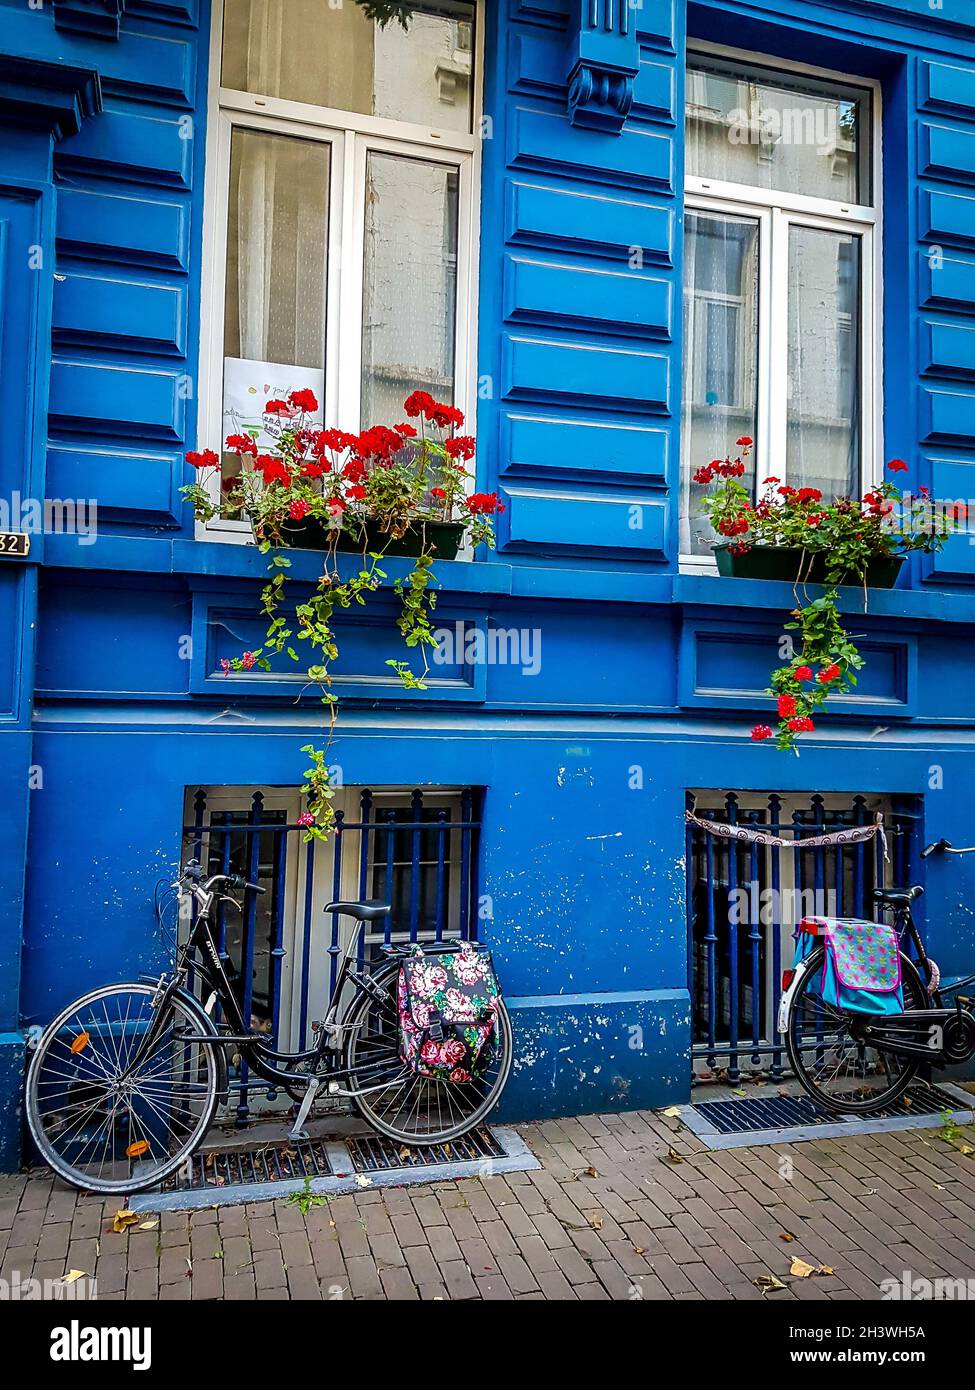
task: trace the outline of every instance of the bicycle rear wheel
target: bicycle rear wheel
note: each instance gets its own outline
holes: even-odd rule
[[[218,1060],[215,1043],[187,1040],[201,1033],[201,1021],[192,1009],[178,998],[169,1001],[164,1018],[158,1014],[156,985],[133,983],[102,987],[73,1002],[48,1026],[33,1053],[25,1085],[29,1129],[44,1161],[66,1182],[85,1191],[121,1195],[151,1188],[171,1174],[193,1153],[209,1127],[218,1102]],[[150,1046],[144,1046],[151,1025],[156,1025]]]
[[[420,1077],[400,1061],[395,994],[398,966],[377,979],[383,990],[381,998],[359,997],[345,1022],[350,1025],[344,1062],[350,1073],[356,1107],[369,1124],[381,1133],[408,1146],[444,1143],[462,1136],[482,1124],[499,1099],[510,1073],[512,1058],[511,1022],[503,1001],[499,1000],[497,1035],[493,1055],[481,1078],[460,1084]]]
[[[818,946],[809,959],[809,965],[793,999],[785,1037],[787,1054],[796,1076],[812,1099],[824,1108],[837,1113],[864,1114],[885,1108],[901,1097],[919,1070],[919,1062],[878,1050],[864,1042],[863,1027],[871,1021],[869,1015],[840,1010],[823,1001],[820,992],[825,950]],[[914,963],[902,953],[901,960],[905,1010],[928,1008],[929,997]]]

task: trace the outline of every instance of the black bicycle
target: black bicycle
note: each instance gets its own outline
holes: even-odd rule
[[[779,1024],[794,1073],[810,1097],[824,1108],[837,1113],[869,1113],[889,1106],[901,1097],[921,1070],[959,1064],[975,1056],[975,1015],[972,1000],[962,992],[975,983],[975,973],[941,989],[938,967],[928,956],[911,912],[911,904],[924,892],[921,884],[908,887],[875,890],[872,898],[879,909],[891,909],[901,944],[901,966],[905,1011],[885,1016],[842,1010],[827,1002],[820,994],[826,947],[818,946],[799,963],[780,1003]],[[956,849],[943,839],[922,850],[924,859],[935,852],[972,853],[975,847]]]
[[[346,914],[358,922],[340,965],[332,994],[310,1049],[294,1052],[275,1051],[268,1036],[248,1028],[219,951],[211,915],[227,889],[264,892],[235,873],[204,878],[200,864],[191,860],[173,886],[196,913],[184,944],[178,948],[172,972],[99,988],[76,1000],[49,1024],[33,1051],[26,1082],[27,1120],[41,1156],[60,1177],[81,1190],[120,1195],[155,1187],[181,1167],[202,1143],[219,1105],[229,1094],[228,1052],[239,1055],[254,1074],[300,1101],[289,1138],[304,1139],[307,1118],[318,1092],[349,1099],[370,1126],[403,1145],[444,1144],[479,1126],[499,1099],[512,1065],[511,1025],[503,1002],[499,998],[495,1044],[489,1064],[478,1078],[461,1084],[422,1077],[400,1061],[396,989],[401,959],[416,946],[386,946],[377,966],[358,964],[363,927],[388,915],[389,904],[375,901],[329,903],[324,911]],[[204,1002],[186,986],[190,969],[208,992]],[[461,943],[436,942],[420,948],[437,954],[459,949]],[[219,1026],[212,1016],[220,1003]]]

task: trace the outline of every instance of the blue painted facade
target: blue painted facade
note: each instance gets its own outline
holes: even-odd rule
[[[970,841],[975,749],[975,548],[958,536],[937,559],[913,559],[895,591],[874,594],[857,625],[869,661],[860,697],[824,720],[796,759],[748,742],[792,588],[677,572],[684,69],[688,36],[880,80],[883,100],[884,420],[885,443],[942,497],[975,497],[975,30],[972,0],[642,0],[622,33],[591,33],[580,0],[486,0],[478,346],[479,485],[506,500],[497,553],[439,565],[442,619],[541,631],[541,670],[480,666],[422,694],[375,686],[392,643],[381,627],[355,639],[334,755],[348,784],[484,787],[480,888],[493,905],[483,933],[494,945],[515,1018],[518,1062],[504,1105],[512,1119],[686,1100],[691,1071],[683,808],[689,787],[892,794],[923,799],[922,837]],[[0,496],[98,499],[98,540],[35,535],[28,561],[0,563],[0,629],[7,654],[0,691],[0,1100],[4,1162],[19,1161],[18,1091],[25,1032],[87,986],[158,964],[151,886],[179,856],[185,792],[196,785],[294,786],[319,715],[274,672],[228,688],[219,673],[221,616],[246,633],[265,562],[254,549],[198,539],[179,495],[185,450],[198,445],[196,416],[209,19],[207,0],[60,0],[39,10],[0,2],[0,340],[6,437],[0,455]],[[925,922],[944,974],[975,968],[971,870],[928,861]],[[293,577],[315,581],[316,557],[295,555]]]

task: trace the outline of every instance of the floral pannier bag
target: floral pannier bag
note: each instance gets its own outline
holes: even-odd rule
[[[898,932],[887,924],[865,920],[810,916],[800,922],[796,942],[796,962],[810,954],[818,937],[824,943],[825,957],[819,992],[825,1003],[842,1010],[877,1015],[887,1015],[903,1012],[904,1003]]]
[[[400,1060],[419,1076],[462,1084],[479,1078],[484,1073],[494,1053],[500,990],[489,953],[466,943],[459,950],[427,955],[418,950],[404,961],[400,969],[397,995]]]

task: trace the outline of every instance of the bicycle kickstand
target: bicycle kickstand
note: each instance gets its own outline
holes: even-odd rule
[[[312,1076],[309,1080],[306,1090],[288,1137],[291,1141],[306,1140],[310,1137],[304,1127],[305,1122],[313,1104],[320,1083],[318,1077]]]

